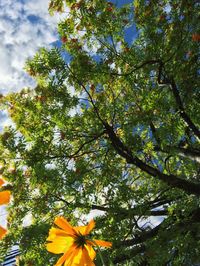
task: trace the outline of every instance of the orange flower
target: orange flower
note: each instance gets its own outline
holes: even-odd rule
[[[9,203],[10,199],[10,191],[3,191],[1,192],[0,193],[0,205],[6,204]],[[7,231],[7,230],[0,226],[0,239],[2,239],[6,233]],[[1,178],[0,181],[0,188],[4,183],[4,182]]]
[[[49,232],[49,236],[48,236],[47,240],[52,242],[47,244],[47,251],[57,254],[64,253],[62,257],[58,260],[55,266],[62,266],[64,263],[64,266],[96,266],[93,262],[94,258],[95,258],[96,254],[92,246],[112,247],[112,243],[107,241],[99,240],[94,240],[96,239],[91,240],[87,237],[90,233],[93,228],[94,228],[95,224],[94,220],[92,220],[85,226],[72,227],[63,217],[57,217],[54,222],[59,228],[52,227]]]

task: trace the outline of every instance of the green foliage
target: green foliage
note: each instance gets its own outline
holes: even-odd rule
[[[1,160],[4,160],[3,177],[9,182],[13,197],[9,210],[9,233],[2,243],[4,249],[18,242],[21,252],[20,265],[52,265],[58,257],[45,251],[45,243],[49,229],[55,217],[61,214],[71,220],[72,224],[83,221],[91,211],[96,211],[96,237],[114,242],[113,248],[102,253],[109,266],[111,260],[115,265],[191,265],[198,262],[199,256],[200,217],[199,200],[200,191],[199,174],[200,153],[199,142],[200,138],[199,79],[198,60],[199,42],[193,39],[193,35],[198,33],[199,25],[198,13],[199,5],[196,1],[150,1],[138,0],[120,7],[104,0],[86,1],[72,1],[52,0],[49,7],[51,13],[66,11],[66,17],[57,25],[62,43],[62,48],[42,49],[31,59],[27,60],[26,71],[38,81],[35,89],[25,89],[20,92],[4,96],[1,100],[2,107],[7,109],[15,125],[4,130],[0,139]],[[136,25],[138,36],[130,44],[125,41],[125,31]],[[26,217],[30,217],[30,225],[23,226]],[[69,63],[65,60],[67,52],[70,56]],[[158,226],[154,224],[157,219],[161,222]],[[100,263],[97,257],[96,264]]]

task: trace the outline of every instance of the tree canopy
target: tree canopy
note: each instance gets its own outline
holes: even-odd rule
[[[8,212],[8,233],[1,243],[0,249],[2,261],[6,251],[13,245],[18,245],[21,253],[19,259],[20,265],[53,265],[59,257],[48,252],[45,246],[48,232],[56,216],[62,215],[76,225],[93,213],[96,217],[96,237],[113,242],[113,248],[102,252],[107,265],[193,265],[199,261],[200,245],[200,200],[200,143],[199,43],[200,37],[199,1],[191,0],[160,0],[156,1],[140,0],[131,1],[79,0],[51,0],[49,7],[50,13],[63,12],[62,18],[58,26],[58,31],[62,45],[49,49],[41,48],[35,56],[27,61],[26,70],[37,82],[35,89],[25,88],[19,92],[1,97],[1,105],[10,115],[13,125],[5,129],[0,138],[1,164],[1,174],[8,183],[4,189],[11,189],[12,197]],[[98,255],[95,265],[101,265]]]

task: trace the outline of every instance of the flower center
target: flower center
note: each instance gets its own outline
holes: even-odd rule
[[[84,235],[83,235],[79,232],[78,234],[77,232],[74,243],[76,244],[78,248],[81,247],[83,248],[86,243],[86,239]]]

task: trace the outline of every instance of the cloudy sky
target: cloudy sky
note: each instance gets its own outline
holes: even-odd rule
[[[33,56],[39,47],[47,47],[58,39],[56,32],[56,26],[59,19],[59,15],[51,17],[48,13],[48,4],[49,0],[0,0],[0,77],[0,93],[4,94],[11,91],[19,91],[23,86],[33,85],[33,81],[26,74],[23,69],[26,58]]]
[[[25,73],[24,68],[25,62],[28,57],[32,57],[40,47],[50,47],[58,38],[57,32],[56,30],[58,21],[62,18],[56,13],[52,18],[48,12],[48,4],[49,0],[0,0],[0,78],[0,94],[6,94],[13,91],[18,91],[27,86],[34,87],[34,81]],[[10,121],[5,111],[0,111],[0,132],[3,130],[4,126],[10,123]]]

